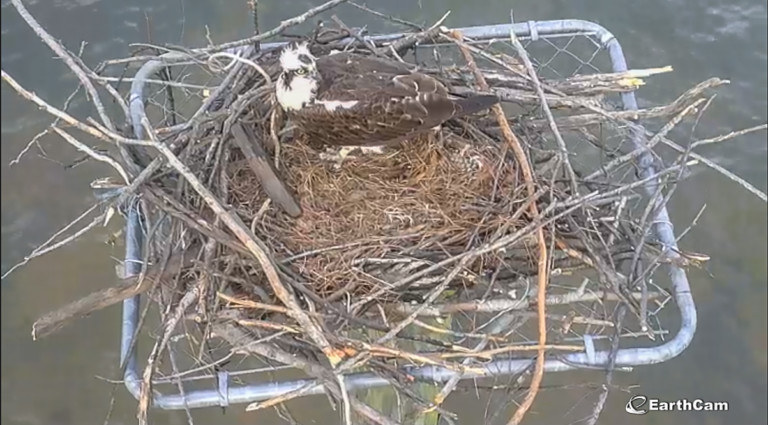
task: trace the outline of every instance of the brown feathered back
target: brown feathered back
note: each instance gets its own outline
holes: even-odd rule
[[[313,144],[346,146],[377,145],[396,143],[441,124],[450,119],[486,109],[498,102],[498,97],[490,95],[481,95],[468,98],[450,98],[446,88],[436,79],[424,74],[411,72],[405,64],[352,53],[340,53],[318,58],[316,62],[318,71],[321,77],[315,103],[289,114]],[[331,110],[328,106],[328,102],[357,102],[354,106],[344,105]]]

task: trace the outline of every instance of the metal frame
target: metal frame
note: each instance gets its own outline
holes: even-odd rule
[[[603,49],[608,50],[614,72],[627,71],[627,66],[622,49],[618,41],[608,30],[594,23],[580,20],[560,20],[470,27],[459,29],[466,37],[479,40],[508,38],[511,30],[519,37],[535,40],[540,37],[549,37],[575,35],[589,35],[598,39]],[[171,394],[154,393],[152,406],[164,409],[178,409],[220,406],[264,400],[298,389],[314,381],[309,379],[262,383],[243,386],[230,386],[228,372],[219,372],[218,388]],[[668,267],[675,299],[681,315],[681,326],[674,338],[658,346],[647,348],[622,348],[616,353],[616,367],[627,367],[660,363],[676,357],[688,347],[695,333],[697,321],[696,310],[685,271],[671,264]],[[120,358],[125,367],[124,382],[129,392],[138,398],[141,384],[135,351],[128,357],[128,352],[138,324],[140,296],[136,296],[123,302]],[[569,371],[583,367],[604,367],[609,357],[609,351],[595,351],[590,338],[585,337],[586,352],[563,355],[563,361],[551,358],[545,362],[545,372]],[[130,208],[126,229],[126,271],[131,275],[139,274],[141,267],[142,234],[139,213],[136,208]],[[143,97],[144,80],[164,66],[164,60],[154,60],[146,63],[138,72],[131,88],[130,103],[132,118],[137,137],[142,138],[141,120],[144,116]],[[666,256],[676,257],[676,240],[666,207],[662,205],[653,220],[653,230],[658,239],[667,247]],[[530,366],[531,359],[508,359],[494,361],[481,367],[490,376],[517,374]],[[346,374],[346,386],[349,390],[375,387],[388,385],[388,381],[372,373]],[[443,382],[455,376],[457,372],[434,366],[409,368],[408,373],[420,378]],[[640,179],[656,174],[652,155],[649,149],[639,157]],[[638,109],[634,93],[623,93],[622,99],[625,110]],[[644,148],[644,135],[636,132],[633,137],[634,148]],[[391,34],[369,38],[379,41],[385,41],[400,38],[405,34]],[[643,187],[650,197],[655,193],[658,183],[652,181]],[[317,385],[307,394],[319,394],[323,392],[323,386]],[[267,49],[280,47],[283,43],[265,43],[262,48]],[[479,377],[472,374],[464,374],[465,379]],[[170,60],[181,59],[171,55]]]

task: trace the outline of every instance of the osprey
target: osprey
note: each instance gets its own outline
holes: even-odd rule
[[[476,95],[466,98],[450,95],[445,87],[436,79],[421,73],[411,72],[404,64],[352,53],[337,53],[316,58],[310,53],[307,42],[293,43],[287,45],[281,53],[279,61],[282,71],[276,82],[276,99],[288,116],[309,139],[311,144],[329,147],[342,147],[337,158],[342,159],[354,149],[381,151],[382,145],[392,145],[439,126],[447,120],[487,109],[499,101],[495,95]]]

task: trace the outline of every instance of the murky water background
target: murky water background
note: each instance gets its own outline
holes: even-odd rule
[[[600,423],[691,424],[766,424],[766,239],[766,205],[717,173],[704,169],[680,186],[671,204],[671,215],[678,228],[685,227],[704,204],[708,206],[697,227],[684,239],[680,247],[712,255],[707,271],[694,270],[689,274],[699,314],[699,329],[690,348],[671,362],[617,375],[617,384],[640,386],[632,391],[666,399],[695,398],[729,401],[732,411],[722,414],[675,413],[630,417],[624,412],[627,394],[613,392]],[[643,101],[668,100],[698,82],[714,75],[733,81],[720,94],[696,132],[702,137],[766,122],[766,5],[764,1],[604,0],[548,0],[513,2],[417,1],[368,2],[373,7],[418,22],[432,22],[451,9],[450,27],[504,22],[512,5],[518,20],[576,18],[594,21],[611,30],[621,42],[631,67],[674,66],[676,72],[655,78],[637,94]],[[123,250],[106,245],[107,231],[91,233],[70,246],[33,263],[2,282],[2,424],[57,425],[104,423],[112,386],[98,377],[115,378],[118,361],[120,307],[108,308],[41,342],[30,341],[31,324],[37,316],[114,281],[113,257],[120,258]],[[34,16],[74,52],[87,40],[84,57],[91,65],[101,59],[129,55],[126,43],[150,41],[200,46],[205,42],[206,24],[215,43],[246,37],[252,29],[246,2],[77,0],[25,1]],[[45,128],[50,119],[2,85],[2,271],[6,270],[47,237],[91,205],[92,197],[87,184],[106,170],[90,163],[68,170],[33,153],[12,168],[7,165],[36,133]],[[25,25],[8,1],[2,2],[2,68],[54,105],[60,105],[75,86],[74,79]],[[766,134],[758,133],[700,151],[766,191]],[[585,389],[544,391],[528,417],[528,424],[568,424],[581,417],[567,411],[579,402],[578,412],[588,411],[595,396]],[[247,414],[237,405],[225,411],[209,409],[193,413],[197,424],[272,424],[281,422],[273,413]],[[289,407],[299,423],[336,423],[336,417],[322,397],[292,402]],[[261,0],[263,28],[268,28],[320,1]],[[486,407],[472,392],[450,399],[448,409],[461,412],[461,423],[478,423]],[[110,424],[135,424],[135,402],[122,387],[117,387],[117,403]],[[66,163],[80,157],[61,141],[50,135],[43,143],[49,156]],[[595,374],[580,372],[547,377],[548,385],[600,380]],[[186,423],[183,412],[153,412],[154,424]],[[359,24],[364,15],[347,8],[337,13],[348,23]],[[368,26],[372,31],[393,29],[377,21]]]

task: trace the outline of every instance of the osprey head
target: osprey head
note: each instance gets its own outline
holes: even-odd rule
[[[281,52],[279,60],[282,71],[276,83],[276,96],[278,102],[284,110],[297,110],[314,102],[317,92],[319,76],[317,71],[315,58],[308,49],[308,43],[304,42],[299,43],[291,42]]]

